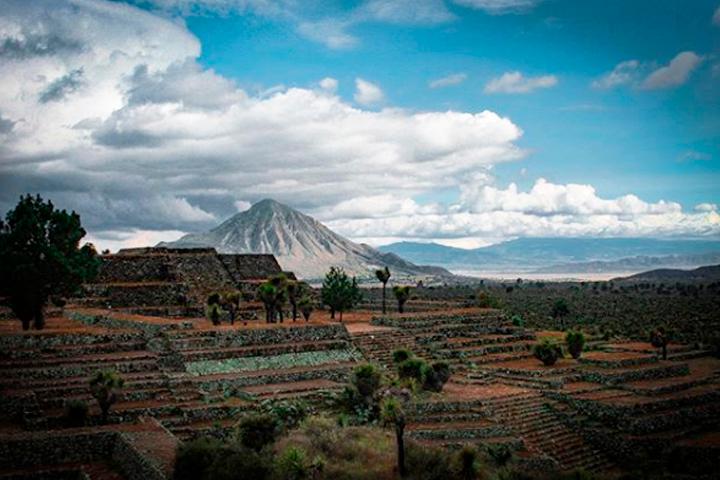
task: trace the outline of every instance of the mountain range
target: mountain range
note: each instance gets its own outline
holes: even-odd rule
[[[462,249],[431,243],[401,242],[379,247],[382,252],[398,254],[409,261],[431,265],[441,265],[453,271],[473,272],[566,273],[639,272],[650,268],[669,267],[696,267],[720,262],[720,240],[665,240],[641,238],[522,238],[485,247],[470,249]]]
[[[614,279],[615,281],[619,281],[635,283],[642,282],[681,282],[685,283],[690,282],[715,282],[720,281],[720,265],[706,266],[691,270],[669,269],[657,269],[622,278]]]
[[[310,281],[322,278],[331,266],[340,266],[360,280],[375,280],[375,269],[389,266],[395,281],[404,279],[423,280],[430,282],[454,278],[450,272],[439,266],[426,266],[416,265],[391,252],[381,252],[367,245],[355,243],[334,232],[313,218],[274,200],[266,199],[254,204],[250,209],[239,213],[207,232],[187,234],[175,242],[164,242],[158,245],[180,248],[213,247],[220,253],[273,253],[284,270],[293,272],[299,277]]]

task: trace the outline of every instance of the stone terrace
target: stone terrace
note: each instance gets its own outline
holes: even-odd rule
[[[646,459],[678,455],[689,465],[702,465],[718,454],[720,360],[709,357],[705,351],[672,344],[669,361],[659,359],[657,350],[641,343],[606,343],[595,338],[579,360],[564,358],[548,368],[532,357],[531,348],[539,337],[559,337],[558,332],[535,332],[511,325],[499,311],[468,308],[448,308],[403,314],[375,315],[369,312],[353,312],[345,316],[346,323],[331,322],[319,311],[312,321],[269,325],[257,321],[216,327],[204,319],[138,315],[124,310],[69,307],[63,317],[50,317],[45,331],[21,331],[18,321],[0,321],[0,403],[4,413],[0,425],[0,463],[14,467],[0,478],[31,478],[42,470],[51,478],[77,477],[83,471],[88,478],[166,478],[176,443],[203,435],[227,435],[243,412],[256,408],[259,399],[303,398],[310,402],[323,402],[327,394],[341,390],[358,362],[368,360],[392,370],[391,351],[404,347],[429,361],[446,360],[454,373],[441,394],[423,394],[410,411],[407,435],[427,444],[455,446],[465,443],[509,446],[520,463],[531,469],[557,468],[608,471]],[[102,368],[120,371],[126,383],[111,411],[109,426],[97,426],[99,412],[88,391],[88,378]],[[68,399],[85,400],[91,407],[90,427],[67,428],[63,408]],[[22,455],[33,441],[40,444],[38,456]],[[93,445],[81,453],[67,453],[68,445]],[[113,472],[109,465],[123,465],[122,470]]]

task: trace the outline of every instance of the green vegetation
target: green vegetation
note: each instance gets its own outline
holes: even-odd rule
[[[397,365],[412,357],[413,353],[406,349],[399,349],[392,352],[392,357],[393,363]]]
[[[391,396],[384,399],[381,405],[381,416],[385,424],[393,427],[395,433],[397,453],[397,461],[399,476],[406,477],[405,451],[404,438],[404,431],[406,424],[406,415],[404,406],[400,398],[395,396]]]
[[[65,424],[69,427],[81,427],[86,425],[88,416],[89,408],[85,401],[76,399],[72,399],[65,402],[64,407],[64,416]]]
[[[377,279],[382,283],[382,314],[385,315],[386,313],[386,289],[387,283],[391,277],[391,273],[387,265],[384,269],[380,269],[376,270],[375,274]]]
[[[562,357],[562,351],[560,346],[551,340],[545,339],[533,347],[533,355],[545,365],[548,366],[554,365],[558,359]]]
[[[303,296],[298,302],[298,307],[300,310],[305,321],[308,322],[314,310],[314,302],[310,296]]]
[[[477,295],[477,306],[480,308],[500,308],[500,303],[498,299],[494,296],[484,291],[480,291]]]
[[[28,330],[32,321],[35,329],[42,329],[45,323],[44,309],[50,296],[67,296],[75,294],[83,283],[95,278],[100,262],[92,244],[79,245],[86,232],[81,225],[79,214],[73,212],[69,213],[64,210],[56,210],[51,201],[45,202],[39,195],[35,197],[29,195],[21,197],[15,208],[7,213],[4,221],[0,220],[0,295],[8,297],[8,304],[16,316],[21,320],[23,329]]]
[[[573,359],[577,359],[581,356],[585,343],[585,338],[584,334],[580,331],[571,331],[566,332],[565,341],[569,352]]]
[[[670,336],[667,331],[664,327],[659,327],[651,332],[650,339],[650,343],[655,347],[661,349],[662,355],[663,360],[667,360],[667,346],[669,342],[669,338]]]
[[[260,356],[233,358],[218,360],[206,360],[186,363],[186,370],[193,375],[206,375],[211,374],[289,368],[303,366],[314,366],[328,363],[360,360],[360,356],[356,351],[347,349],[341,350],[328,350],[304,352],[288,353],[270,356]]]
[[[292,308],[292,319],[294,323],[298,315],[298,309],[300,306],[300,302],[306,299],[309,299],[309,287],[306,283],[293,280],[288,280],[286,284],[287,296]],[[306,322],[309,318],[309,313],[306,320]]]
[[[101,420],[103,424],[107,423],[109,413],[111,406],[117,401],[117,392],[124,386],[124,381],[116,371],[99,371],[91,379],[89,384],[92,395],[97,401],[101,411]]]
[[[240,309],[240,305],[242,297],[241,293],[235,290],[234,291],[224,292],[221,298],[221,307],[228,313],[230,320],[231,325],[234,325],[237,315]]]
[[[411,286],[393,286],[393,293],[396,298],[398,305],[398,312],[402,314],[404,311],[404,306],[407,301],[410,297],[410,292]]]
[[[561,299],[556,300],[553,306],[551,314],[554,320],[559,321],[561,331],[562,330],[565,330],[565,319],[570,313],[569,307],[565,299]]]
[[[238,423],[237,428],[238,438],[241,444],[246,447],[256,451],[260,451],[267,445],[274,441],[279,434],[281,426],[276,416],[268,413],[255,413],[244,416]]]
[[[335,319],[335,313],[339,311],[340,317],[342,323],[342,316],[344,311],[350,310],[362,300],[362,295],[358,286],[355,278],[350,279],[343,269],[338,267],[332,267],[326,275],[322,285],[321,294],[322,302],[330,308],[331,318]]]
[[[218,326],[221,322],[221,316],[223,312],[221,305],[221,297],[219,293],[213,293],[208,296],[206,303],[206,314],[207,318],[211,321],[213,325]]]

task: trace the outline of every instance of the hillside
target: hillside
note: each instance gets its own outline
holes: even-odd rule
[[[670,269],[657,269],[622,278],[615,279],[615,281],[636,282],[662,282],[666,283],[677,282],[685,283],[698,282],[713,282],[720,281],[720,265],[715,265],[697,268],[692,270]]]
[[[434,266],[429,267],[416,265],[393,253],[379,251],[367,245],[355,243],[337,234],[313,218],[271,199],[266,199],[255,204],[248,210],[235,215],[208,232],[189,234],[174,242],[162,243],[158,245],[183,248],[202,247],[214,247],[219,253],[272,253],[284,269],[295,272],[299,277],[310,280],[322,278],[330,266],[341,266],[349,273],[361,279],[374,279],[374,270],[386,266],[392,270],[394,279],[425,279],[429,280],[453,277],[447,270]]]
[[[440,265],[450,269],[464,270],[563,273],[598,271],[639,271],[659,266],[692,267],[717,262],[720,252],[720,241],[702,240],[666,240],[635,238],[523,238],[474,249],[460,249],[432,243],[400,242],[380,247],[381,251],[395,253],[413,262],[431,265]]]

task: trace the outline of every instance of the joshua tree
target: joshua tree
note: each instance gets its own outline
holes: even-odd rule
[[[568,331],[566,334],[565,339],[567,346],[569,352],[574,359],[577,359],[581,356],[585,342],[585,338],[583,333],[579,331]]]
[[[98,371],[90,381],[90,387],[92,395],[97,401],[101,410],[102,420],[103,424],[107,423],[108,416],[110,408],[117,400],[117,391],[123,387],[124,381],[115,371]]]
[[[277,291],[276,287],[269,282],[265,282],[258,287],[258,296],[264,306],[266,314],[266,323],[275,323],[275,318]]]
[[[231,326],[235,324],[234,323],[240,308],[241,297],[241,293],[238,291],[231,291],[223,294],[221,298],[221,305],[224,310],[228,312],[230,319]]]
[[[563,299],[559,299],[554,302],[552,313],[552,317],[557,321],[558,319],[560,323],[561,331],[565,329],[564,319],[570,312],[567,302]]]
[[[410,286],[393,286],[393,292],[397,300],[398,304],[398,312],[403,314],[404,309],[404,305],[410,297]]]
[[[377,278],[382,284],[382,312],[384,316],[386,313],[386,286],[391,276],[389,268],[386,265],[385,268],[376,270],[375,273]]]
[[[292,307],[292,316],[293,322],[297,320],[297,316],[299,304],[299,300],[303,299],[306,295],[307,289],[307,284],[293,280],[289,280],[286,287],[288,299]]]
[[[400,477],[406,477],[405,455],[404,438],[404,431],[406,424],[406,415],[402,403],[398,398],[392,396],[384,399],[381,406],[381,416],[385,424],[393,426],[395,431],[397,447],[397,464]]]
[[[559,345],[546,339],[534,346],[533,351],[534,356],[546,366],[550,366],[556,363],[556,362],[562,355],[562,351]]]
[[[313,303],[312,299],[308,296],[303,296],[298,302],[298,306],[306,322],[308,322],[312,313],[314,309]]]
[[[275,311],[279,317],[280,323],[283,323],[284,319],[284,307],[288,297],[288,280],[285,274],[281,274],[275,275],[269,278],[268,282],[275,287],[275,302],[274,300]]]
[[[662,349],[662,354],[663,360],[667,360],[667,346],[669,342],[669,335],[663,327],[659,327],[651,333],[651,343],[654,347]]]
[[[334,320],[336,311],[340,313],[340,320],[342,323],[342,315],[345,310],[351,309],[363,298],[354,276],[351,280],[342,268],[335,267],[331,267],[330,271],[326,274],[321,291],[322,302],[330,307],[331,317]]]
[[[97,273],[100,261],[93,246],[87,243],[80,248],[80,242],[86,233],[82,227],[78,213],[56,210],[51,201],[46,202],[39,196],[33,197],[29,195],[21,197],[16,207],[7,213],[5,221],[0,220],[0,295],[7,297],[10,308],[21,321],[24,330],[29,329],[32,320],[36,329],[44,328],[44,308],[51,295],[65,296],[74,294],[84,282],[92,279]]]
[[[207,301],[207,305],[206,314],[207,316],[215,326],[220,325],[221,321],[220,317],[222,313],[221,302],[221,298],[219,293],[213,293],[208,296]]]

